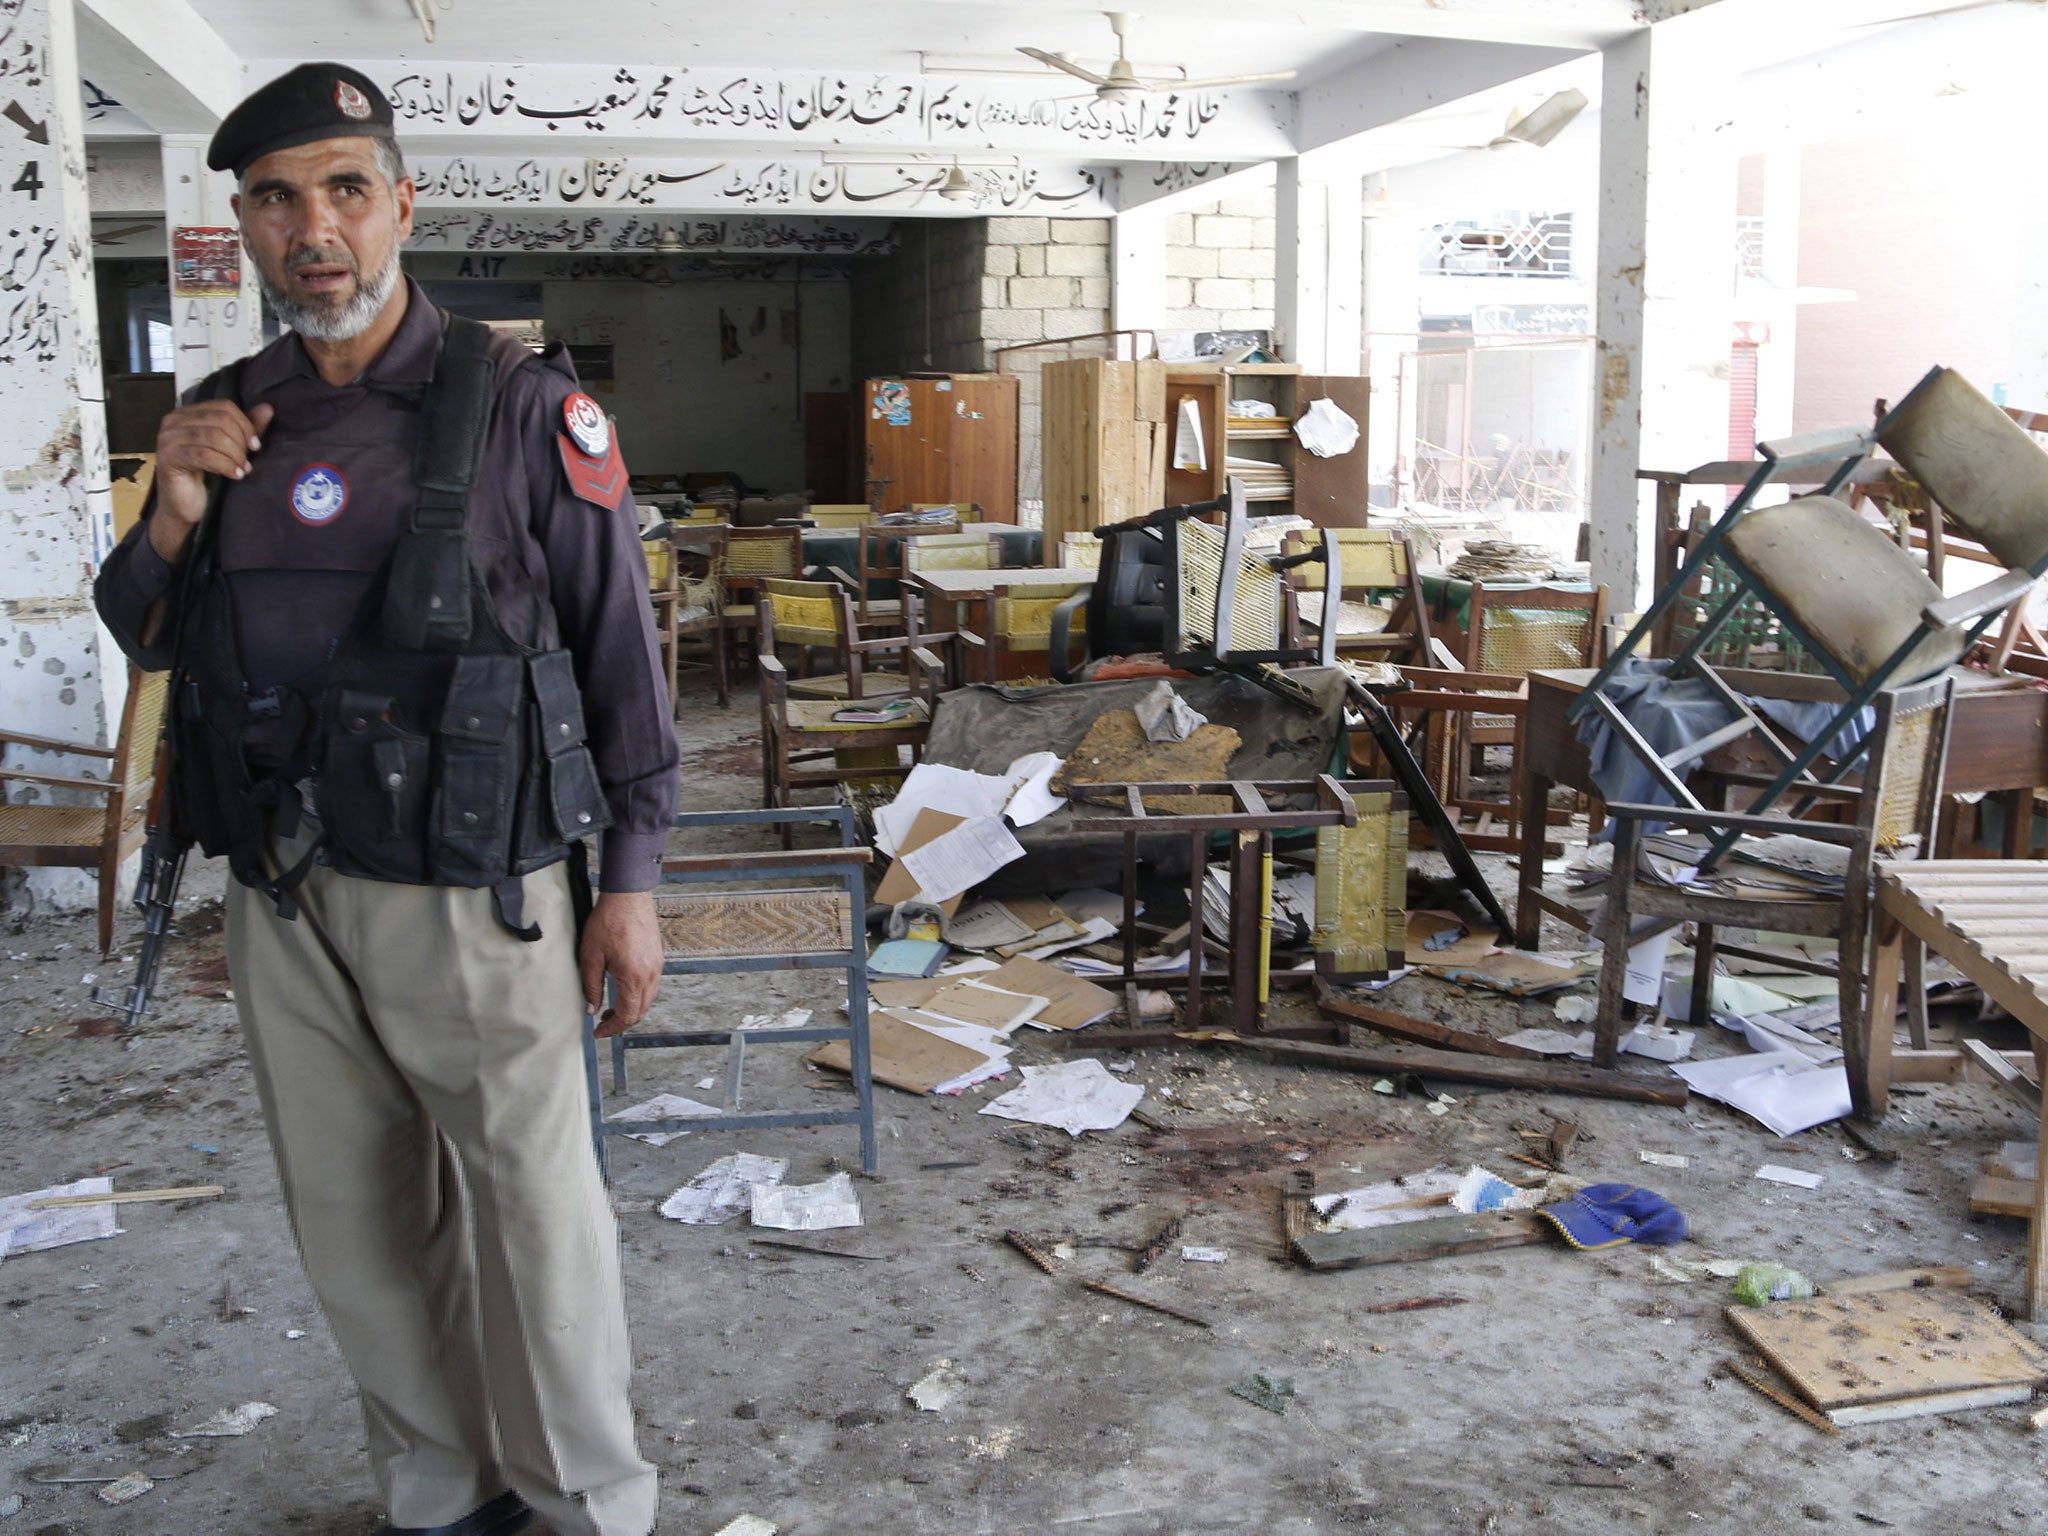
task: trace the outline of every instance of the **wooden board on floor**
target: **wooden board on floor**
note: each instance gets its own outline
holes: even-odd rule
[[[1969,1197],[1969,1210],[1974,1215],[1995,1215],[2029,1219],[2033,1213],[2035,1201],[2035,1185],[2033,1179],[2017,1179],[1984,1172],[1973,1181]]]
[[[1467,1216],[1461,1215],[1341,1232],[1308,1232],[1293,1241],[1295,1258],[1312,1270],[1323,1271],[1429,1259],[1545,1242],[1554,1231],[1529,1211],[1496,1211]]]
[[[2030,1387],[2048,1379],[2048,1354],[2003,1320],[1989,1305],[1953,1288],[1926,1288],[1780,1302],[1761,1308],[1729,1307],[1728,1320],[1807,1400],[1824,1412],[1988,1389]]]

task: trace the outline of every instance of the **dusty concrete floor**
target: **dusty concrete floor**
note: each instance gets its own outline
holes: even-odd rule
[[[2024,1280],[2020,1224],[1966,1216],[1966,1189],[1980,1156],[2033,1131],[1986,1088],[1908,1091],[1897,1099],[1898,1164],[1849,1161],[1839,1128],[1782,1141],[1706,1100],[1681,1111],[1462,1088],[1444,1116],[1336,1074],[1178,1050],[1140,1053],[1134,1073],[1172,1129],[1069,1138],[975,1114],[1000,1085],[944,1101],[879,1090],[883,1177],[860,1186],[867,1226],[836,1240],[876,1262],[797,1255],[750,1243],[744,1224],[698,1229],[660,1220],[652,1206],[733,1141],[697,1135],[660,1150],[614,1141],[616,1194],[627,1258],[643,1448],[662,1467],[662,1531],[695,1536],[751,1510],[791,1533],[1174,1532],[2027,1531],[2044,1530],[2044,1447],[2014,1407],[1819,1435],[1715,1371],[1733,1352],[1719,1284],[1657,1284],[1641,1249],[1583,1255],[1553,1246],[1319,1276],[1283,1263],[1276,1198],[1288,1171],[1312,1168],[1326,1188],[1472,1160],[1512,1173],[1517,1129],[1566,1112],[1586,1128],[1569,1167],[1586,1178],[1644,1179],[1686,1210],[1694,1236],[1682,1253],[1781,1259],[1822,1278],[1918,1263],[1969,1264],[1987,1296],[2014,1305]],[[223,1201],[126,1209],[117,1239],[13,1259],[0,1266],[0,1500],[23,1498],[0,1532],[358,1536],[376,1525],[350,1384],[299,1274],[221,972],[217,906],[192,905],[167,974],[164,1009],[134,1037],[77,1034],[93,970],[89,919],[40,920],[0,937],[1,1190],[12,1192],[109,1171],[123,1188],[220,1181]],[[754,803],[745,703],[687,719],[686,801],[704,809]],[[665,1009],[716,1018],[838,996],[822,977],[673,982]],[[1506,1031],[1550,1011],[1413,978],[1388,994],[1394,1006]],[[819,1103],[844,1091],[782,1048],[752,1053],[750,1084],[764,1103]],[[790,1159],[793,1182],[856,1160],[851,1132],[756,1133],[740,1145]],[[1123,1250],[1178,1213],[1188,1241],[1230,1250],[1222,1266],[1168,1262],[1135,1279]],[[163,1430],[255,1398],[281,1410],[251,1435],[180,1451]],[[120,1509],[33,1476],[137,1471],[174,1475]],[[1113,1279],[1216,1319],[1207,1332],[1078,1289],[1076,1275]],[[1041,1274],[999,1241],[1006,1227],[1080,1243],[1058,1279]],[[1294,1378],[1297,1397],[1283,1418],[1229,1395],[1228,1386],[1253,1370]],[[945,1359],[965,1389],[936,1414],[907,1405],[903,1390]],[[633,1089],[690,1091],[718,1063],[683,1059],[652,1076],[639,1056]],[[1812,1193],[1754,1181],[1765,1160],[1825,1173]],[[1467,1305],[1371,1316],[1374,1303],[1448,1293]],[[1686,1154],[1687,1170],[1643,1169],[1641,1149]]]

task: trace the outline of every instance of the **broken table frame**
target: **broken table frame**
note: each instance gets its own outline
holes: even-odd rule
[[[1124,973],[1104,980],[1125,984],[1186,985],[1186,1023],[1199,1025],[1203,987],[1204,877],[1211,834],[1230,834],[1230,931],[1226,978],[1232,1001],[1233,1027],[1246,1034],[1329,1036],[1333,1029],[1327,1024],[1267,1031],[1263,1015],[1270,988],[1271,880],[1273,832],[1314,827],[1359,830],[1366,797],[1383,796],[1387,833],[1380,846],[1378,901],[1372,900],[1374,872],[1368,867],[1337,901],[1336,880],[1358,872],[1318,866],[1317,973],[1339,981],[1381,975],[1403,963],[1399,950],[1382,950],[1380,966],[1340,971],[1334,954],[1370,949],[1370,937],[1334,953],[1324,942],[1342,926],[1353,940],[1376,920],[1381,933],[1400,923],[1404,902],[1395,891],[1406,875],[1405,798],[1384,781],[1339,780],[1325,773],[1312,780],[1249,782],[1068,784],[1067,795],[1077,801],[1122,801],[1121,813],[1076,814],[1076,832],[1120,832],[1124,838]],[[1161,833],[1186,835],[1191,847],[1189,956],[1186,977],[1137,970],[1136,887],[1139,836]],[[1182,813],[1154,813],[1144,802],[1158,796],[1228,797],[1228,809]],[[1313,809],[1275,809],[1270,799],[1314,796]],[[1325,912],[1324,891],[1333,907],[1348,905],[1349,911]]]
[[[862,1172],[874,1175],[877,1159],[869,1052],[864,871],[872,850],[855,845],[853,814],[846,806],[680,813],[671,825],[685,831],[826,821],[838,831],[839,847],[697,855],[662,860],[663,884],[734,888],[656,894],[657,918],[662,927],[663,975],[839,968],[847,972],[847,1018],[842,1024],[751,1032],[743,1027],[621,1034],[610,1038],[613,1090],[626,1089],[628,1050],[726,1044],[729,1050],[723,1113],[697,1117],[621,1121],[604,1116],[596,1039],[585,1035],[593,1137],[601,1169],[609,1177],[604,1140],[611,1135],[849,1124],[859,1126]],[[771,1043],[848,1039],[856,1108],[841,1111],[741,1112],[742,1075],[750,1035]]]

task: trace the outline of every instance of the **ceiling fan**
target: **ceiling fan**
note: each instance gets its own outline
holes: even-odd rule
[[[1575,86],[1553,94],[1526,112],[1511,107],[1502,130],[1497,134],[1480,142],[1436,143],[1426,147],[1450,150],[1532,148],[1545,148],[1589,106],[1589,98]],[[1460,112],[1436,119],[1447,127],[1460,118],[1468,119],[1475,114]],[[1424,117],[1418,121],[1426,124],[1432,121]]]
[[[1139,76],[1127,56],[1127,33],[1134,13],[1104,12],[1118,41],[1117,56],[1103,75],[1085,67],[1063,54],[1022,46],[1018,51],[1048,66],[1074,76],[1095,87],[1094,96],[1104,102],[1127,104],[1151,92],[1209,89],[1290,80],[1297,72],[1290,70],[1198,79]]]

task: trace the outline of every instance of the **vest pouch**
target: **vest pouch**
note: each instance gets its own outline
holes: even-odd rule
[[[344,872],[409,883],[426,883],[427,877],[425,813],[429,787],[430,745],[427,737],[400,724],[395,698],[344,688],[338,695],[326,733],[325,749],[317,781],[318,806],[335,865]]]
[[[467,542],[460,528],[450,529],[414,529],[401,536],[394,552],[381,612],[380,631],[384,644],[406,651],[442,651],[458,649],[468,643],[472,632],[472,571]]]
[[[524,664],[518,656],[465,655],[456,660],[436,735],[440,766],[431,821],[430,861],[434,883],[470,886],[496,881],[508,867],[516,799],[519,746],[517,727],[524,698]]]
[[[555,832],[565,841],[577,841],[604,828],[610,820],[593,761],[585,743],[585,725],[570,653],[557,649],[530,658],[528,665],[538,711],[542,749],[545,756],[548,800]]]

